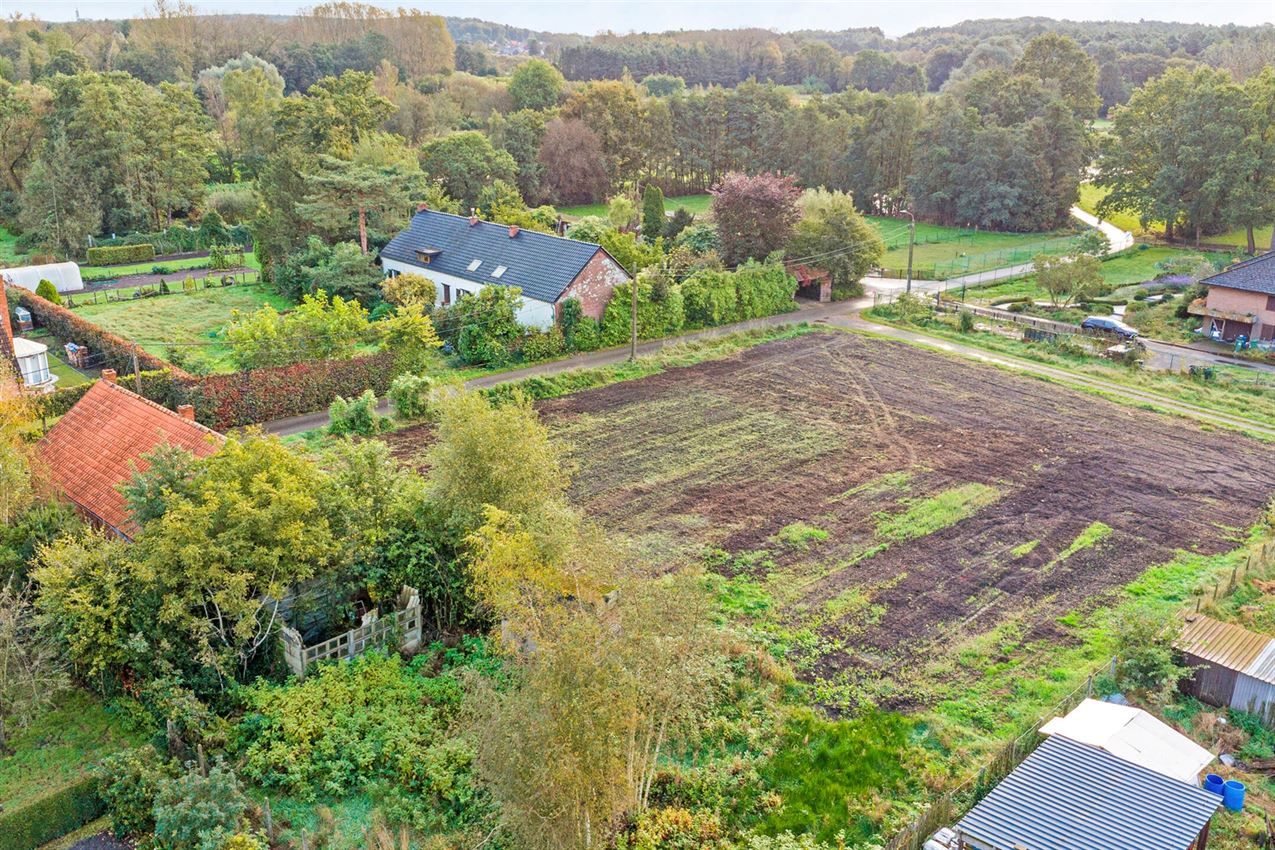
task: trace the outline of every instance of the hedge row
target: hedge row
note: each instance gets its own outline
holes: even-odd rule
[[[154,259],[156,255],[154,244],[144,243],[133,245],[103,246],[95,246],[87,249],[87,260],[89,265],[106,265],[147,262]]]
[[[128,340],[110,333],[67,308],[57,305],[23,288],[8,289],[8,300],[30,310],[36,322],[58,338],[87,346],[92,354],[103,355],[100,367],[113,369],[121,373],[132,370],[134,350],[141,370],[169,370],[177,380],[193,380],[193,377],[164,360],[145,351]]]
[[[190,402],[195,406],[197,418],[218,430],[323,410],[339,395],[352,398],[371,388],[378,396],[385,394],[395,374],[395,357],[392,351],[343,360],[328,360],[208,376],[192,381]]]
[[[98,782],[93,776],[86,776],[68,785],[52,790],[16,809],[0,811],[0,850],[30,850],[67,834],[105,814],[105,806],[98,793]]]

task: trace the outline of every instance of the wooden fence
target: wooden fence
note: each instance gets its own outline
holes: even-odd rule
[[[1085,682],[1065,697],[1049,712],[1041,717],[1028,729],[1001,749],[980,769],[979,773],[956,788],[939,796],[910,823],[883,844],[884,850],[922,850],[926,840],[941,827],[950,826],[983,798],[1002,779],[1015,769],[1044,739],[1039,730],[1051,718],[1069,713],[1084,699],[1093,696],[1095,678],[1104,675],[1114,675],[1117,660],[1114,656],[1108,663],[1090,673]]]
[[[1240,583],[1250,576],[1255,575],[1266,577],[1275,554],[1275,540],[1268,539],[1252,546],[1244,562],[1237,565],[1228,576],[1222,575],[1209,587],[1202,588],[1184,609],[1183,614],[1198,613],[1204,608],[1233,593]],[[1175,628],[1180,628],[1181,623],[1175,623]]]
[[[369,649],[385,645],[396,639],[399,649],[411,651],[419,648],[422,636],[422,615],[419,591],[404,585],[399,594],[395,611],[383,616],[374,611],[364,615],[360,625],[344,633],[309,647],[305,646],[301,634],[288,625],[280,631],[285,660],[292,672],[299,677],[304,677],[308,668],[321,661],[356,657]]]

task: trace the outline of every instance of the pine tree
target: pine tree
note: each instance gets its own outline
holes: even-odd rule
[[[662,235],[665,224],[665,211],[664,198],[661,188],[652,184],[648,184],[645,189],[643,199],[642,234],[648,243],[654,243],[655,239]]]

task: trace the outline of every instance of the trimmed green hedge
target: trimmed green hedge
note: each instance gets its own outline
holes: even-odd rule
[[[100,246],[91,247],[87,249],[87,260],[89,265],[107,265],[146,262],[154,259],[156,255],[154,245],[147,243],[134,245]]]
[[[76,781],[46,793],[19,808],[0,812],[0,850],[29,850],[61,837],[99,817],[105,812],[105,806],[98,792],[98,781],[92,776],[86,776]]]

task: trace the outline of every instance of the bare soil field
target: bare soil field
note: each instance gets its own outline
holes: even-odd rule
[[[866,696],[884,707],[911,709],[939,698],[935,661],[1012,622],[1023,640],[1068,639],[1059,617],[1096,607],[1110,593],[1183,550],[1208,554],[1232,550],[1275,489],[1275,455],[1260,443],[895,342],[842,333],[820,333],[758,346],[731,357],[544,402],[540,409],[578,464],[572,497],[609,529],[625,534],[657,568],[705,558],[712,569],[755,590],[778,624],[801,674],[846,705]],[[408,430],[389,438],[400,454],[423,437]]]

